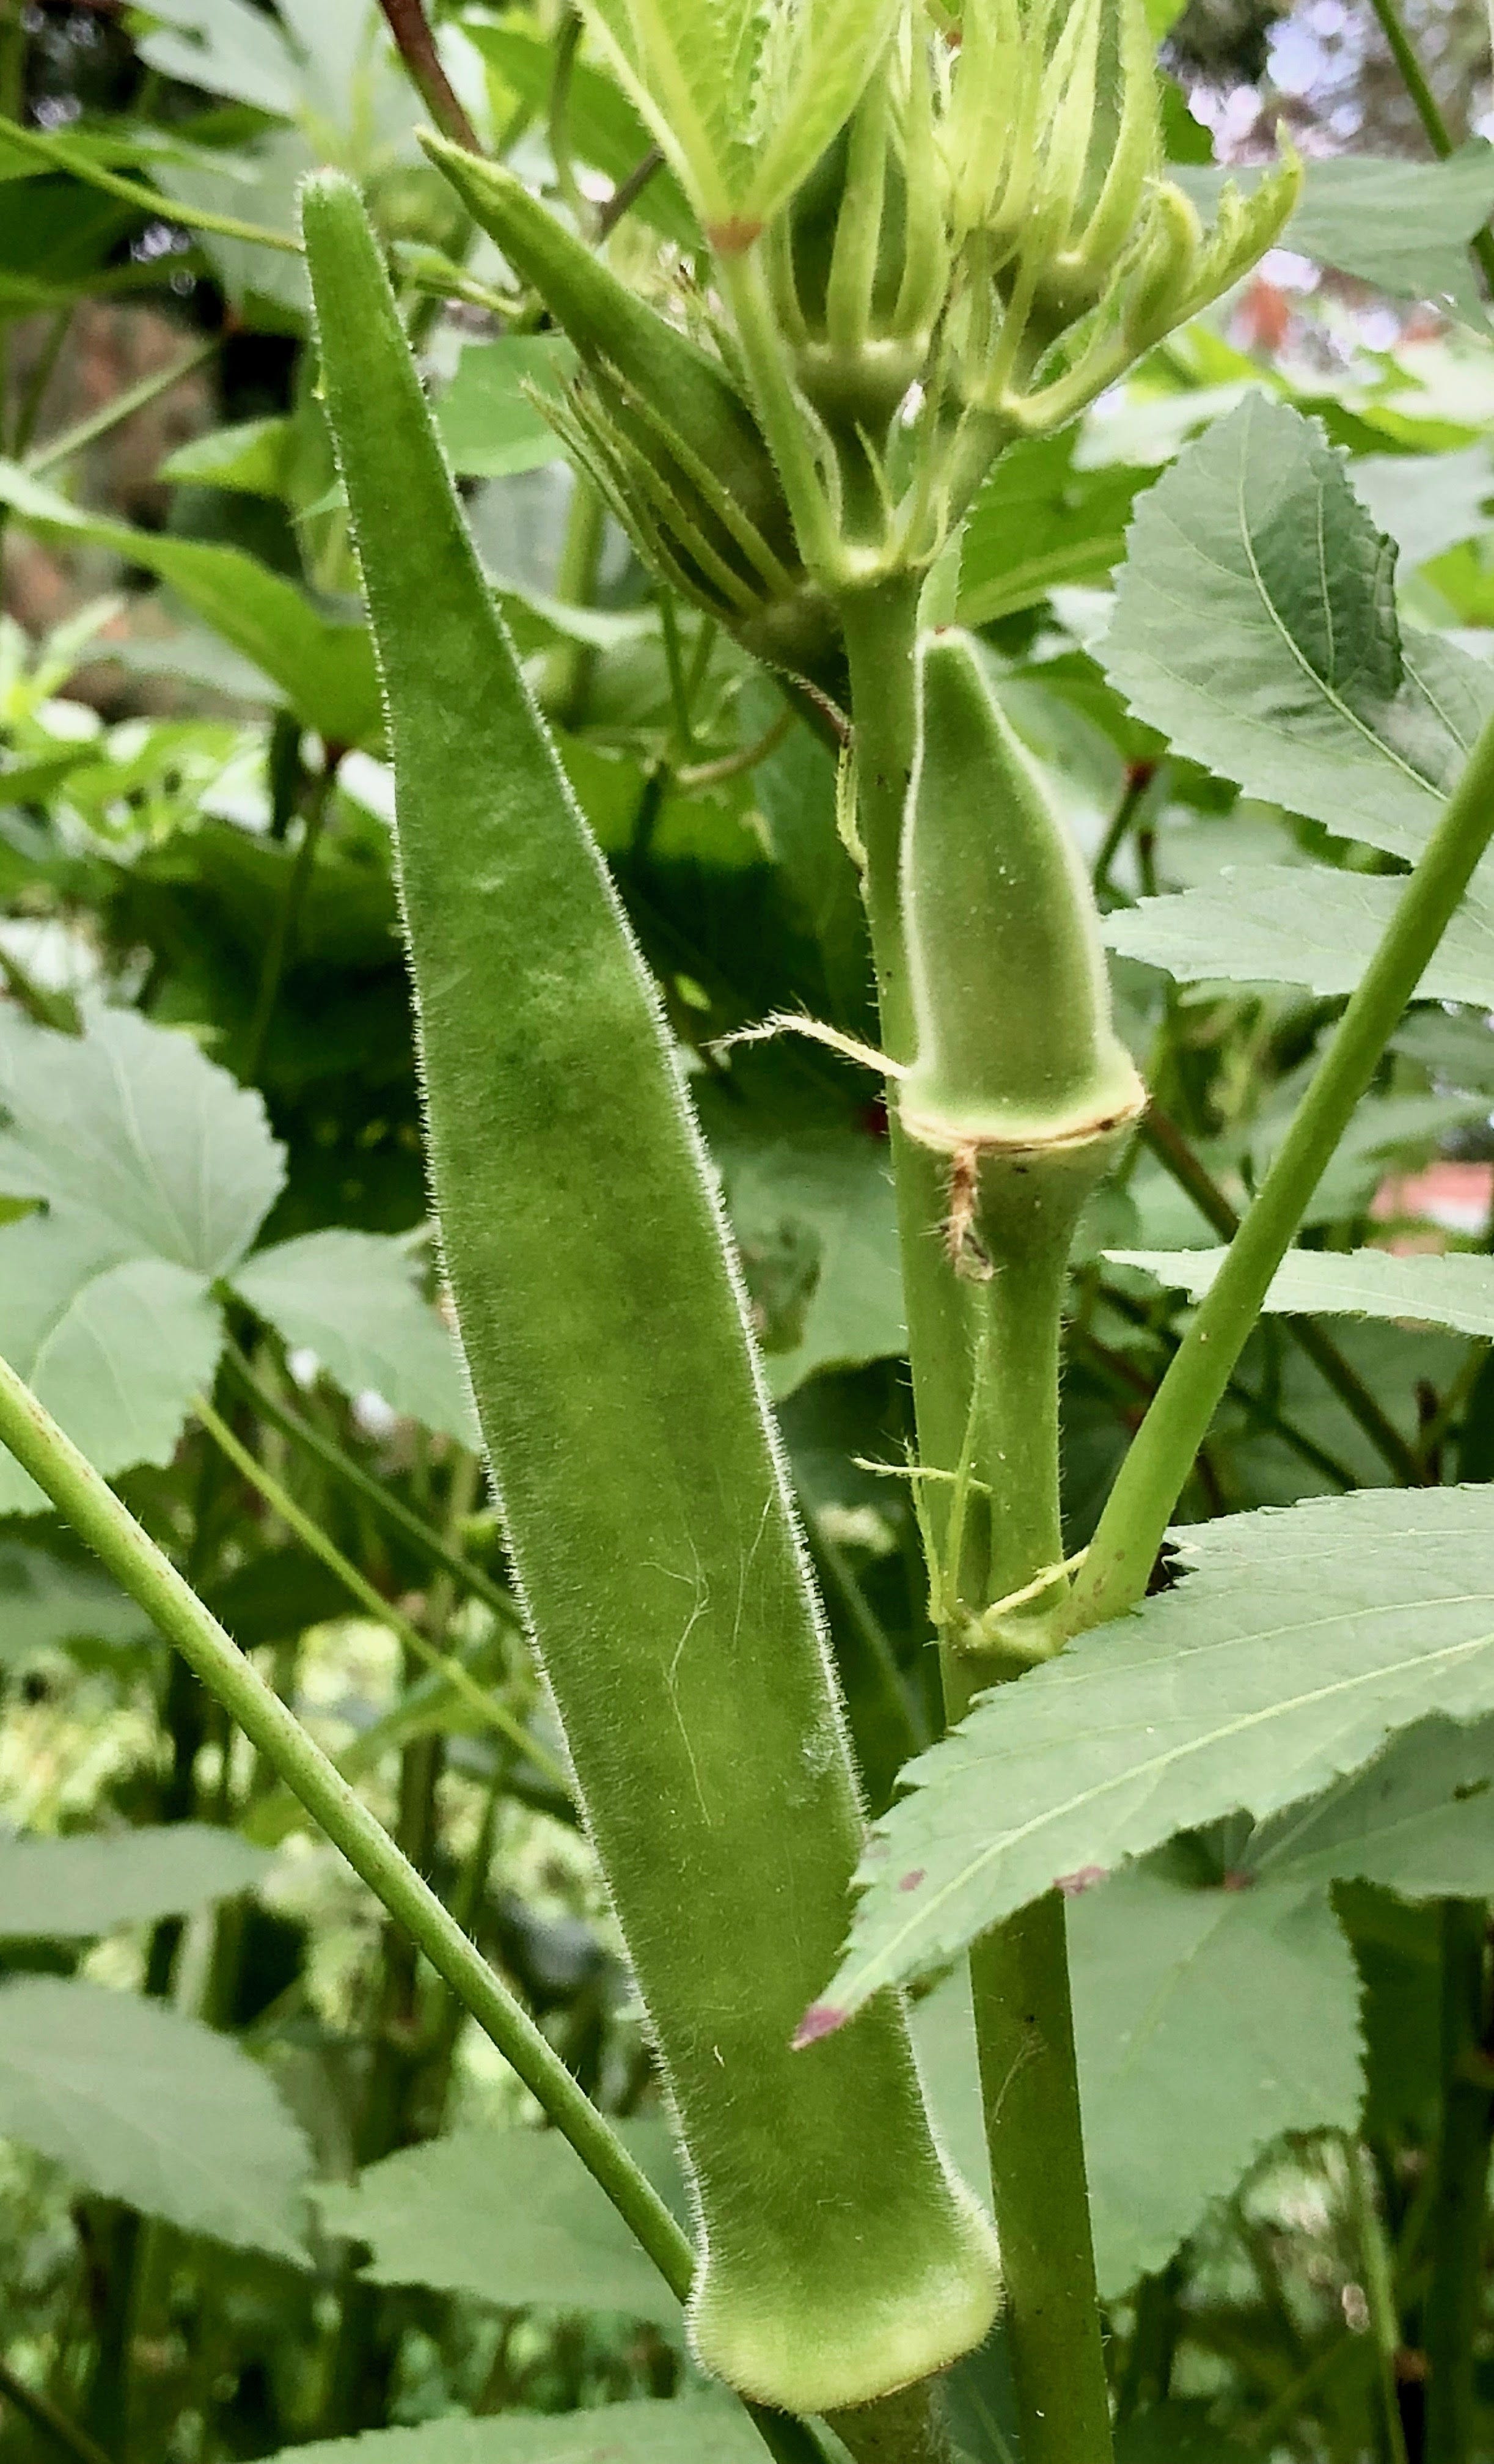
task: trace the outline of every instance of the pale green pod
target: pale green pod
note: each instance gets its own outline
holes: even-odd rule
[[[887,1996],[828,2048],[791,2053],[794,2025],[838,1951],[864,1827],[830,1663],[789,1506],[716,1195],[660,1008],[609,882],[537,715],[465,530],[373,238],[351,186],[327,174],[307,185],[303,216],[326,394],[385,689],[406,920],[417,1000],[432,1172],[447,1265],[518,1583],[565,1730],[583,1808],[644,2001],[693,2181],[700,2254],[690,2327],[703,2365],[758,2401],[805,2412],[864,2404],[942,2366],[983,2337],[999,2300],[992,2234],[933,2140],[900,2004]]]
[[[899,1088],[899,1113],[911,1135],[952,1155],[1078,1148],[1107,1138],[1139,1110],[1143,1090],[1129,1054],[1114,1033],[1105,956],[1089,882],[1035,767],[993,694],[974,638],[952,629],[926,637],[918,656],[919,739],[901,851],[901,892],[916,1037],[915,1059]]]

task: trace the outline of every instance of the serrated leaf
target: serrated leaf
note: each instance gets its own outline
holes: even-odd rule
[[[856,2010],[874,1990],[950,1958],[1004,1916],[1066,1879],[1145,1854],[1176,1832],[1241,1808],[1262,1818],[1369,1761],[1389,1734],[1436,1711],[1464,1718],[1494,1708],[1494,1492],[1471,1489],[1361,1493],[1234,1517],[1172,1535],[1187,1578],[1123,1619],[1076,1640],[1060,1658],[982,1698],[957,1730],[907,1767],[911,1792],[876,1827],[859,1876],[862,1893],[846,1959],[820,2005],[827,2016]]]
[[[8,1543],[0,1546],[0,1667],[20,1665],[39,1653],[81,1639],[115,1646],[134,1644],[152,1631],[143,1614],[116,1585],[91,1571],[57,1560],[37,1549]]]
[[[125,1833],[60,1837],[0,1837],[0,1938],[51,1937],[84,1939],[125,1925],[183,1913],[254,1886],[274,1859],[232,1831],[191,1822]]]
[[[309,2149],[264,2072],[232,2042],[165,2005],[78,1980],[29,1976],[0,1989],[0,2132],[55,2160],[84,2186],[192,2232],[305,2263],[299,2212],[309,2172]]]
[[[1240,1852],[1246,1869],[1271,1879],[1368,1881],[1413,1901],[1449,1896],[1475,1897],[1494,1892],[1494,1723],[1483,1721],[1465,1726],[1439,1717],[1397,1735],[1370,1765],[1334,1783],[1321,1794],[1261,1824]]]
[[[555,2130],[474,2129],[397,2153],[364,2171],[357,2187],[323,2187],[315,2194],[327,2231],[369,2244],[373,2255],[364,2276],[383,2284],[421,2283],[474,2295],[503,2307],[540,2303],[571,2309],[623,2311],[678,2328],[681,2307],[567,2142]],[[647,2129],[644,2144],[656,2162],[662,2134]]]
[[[477,1442],[476,1423],[455,1338],[419,1289],[418,1265],[401,1241],[372,1234],[335,1229],[302,1236],[255,1254],[233,1275],[234,1288],[255,1313],[275,1326],[289,1345],[311,1349],[336,1382],[351,1395],[373,1390],[393,1409],[472,1446]]]
[[[156,1025],[130,1010],[99,1008],[87,1015],[85,1035],[74,1038],[33,1026],[12,1008],[0,1013],[0,1192],[36,1198],[108,1235],[120,1254],[166,1260],[211,1279],[242,1257],[284,1181],[282,1152],[270,1134],[262,1099],[209,1061],[188,1036]]]
[[[1473,1336],[1494,1336],[1494,1258],[1473,1253],[1402,1256],[1370,1246],[1351,1252],[1290,1250],[1273,1279],[1262,1307],[1268,1312],[1348,1315],[1438,1324]],[[1158,1282],[1197,1301],[1208,1290],[1228,1252],[1220,1248],[1198,1251],[1109,1251],[1111,1260],[1153,1274]]]
[[[499,2418],[428,2422],[417,2429],[378,2431],[356,2438],[285,2449],[270,2464],[759,2464],[764,2451],[760,2437],[745,2410],[724,2396],[700,2394],[673,2400],[612,2404],[559,2417],[522,2414]]]
[[[55,1218],[30,1217],[0,1229],[0,1351],[97,1468],[108,1476],[140,1463],[165,1464],[173,1455],[193,1397],[211,1382],[222,1345],[223,1326],[203,1276],[163,1258],[120,1257],[120,1244],[92,1221],[59,1214]],[[9,1453],[0,1448],[0,1512],[40,1512],[49,1502]]]
[[[1405,889],[1404,877],[1341,871],[1323,867],[1259,866],[1227,869],[1217,886],[1201,886],[1114,911],[1104,919],[1103,934],[1111,950],[1163,969],[1179,981],[1285,982],[1330,996],[1353,991],[1374,954]],[[1494,1005],[1494,896],[1483,886],[1468,891],[1453,916],[1417,986],[1417,998]]]
[[[1478,538],[1490,526],[1486,504],[1494,491],[1494,473],[1483,442],[1458,451],[1420,456],[1403,453],[1358,456],[1351,466],[1353,491],[1376,526],[1396,541],[1403,572],[1414,569],[1466,540]]]
[[[241,549],[149,531],[81,510],[13,462],[0,462],[0,500],[41,536],[85,540],[158,576],[180,599],[266,676],[304,722],[337,744],[355,745],[380,734],[380,711],[371,643],[363,624],[325,617],[297,585]]]
[[[1431,634],[1400,635],[1393,602],[1394,552],[1355,499],[1342,461],[1314,423],[1254,393],[1183,451],[1156,487],[1138,499],[1110,630],[1098,651],[1108,674],[1140,716],[1167,736],[1176,749],[1258,796],[1399,855],[1418,853],[1494,700],[1494,672]]]

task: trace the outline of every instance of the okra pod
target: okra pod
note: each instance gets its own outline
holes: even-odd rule
[[[584,1812],[641,1992],[693,2185],[700,2257],[689,2318],[701,2363],[755,2400],[804,2412],[858,2406],[925,2376],[981,2340],[998,2302],[990,2230],[933,2138],[899,2002],[887,1996],[819,2054],[790,2052],[796,2020],[838,1951],[864,1824],[832,1669],[787,1496],[720,1205],[656,996],[520,674],[461,518],[374,241],[351,185],[322,174],[305,187],[303,217],[325,388],[386,695],[404,906],[418,1016],[430,1161],[444,1253],[517,1584],[562,1721]]]

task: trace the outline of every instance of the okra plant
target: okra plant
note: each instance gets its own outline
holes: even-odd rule
[[[1114,830],[1085,862],[1012,671],[971,543],[1021,563],[1022,472],[1230,289],[1286,229],[1304,186],[1291,152],[1204,211],[1166,155],[1153,25],[1142,0],[580,0],[548,91],[558,206],[476,137],[422,12],[383,13],[438,123],[405,166],[443,244],[419,246],[368,169],[315,169],[299,187],[299,242],[208,210],[202,232],[305,260],[310,371],[280,429],[275,485],[315,558],[319,599],[233,551],[168,535],[143,544],[49,487],[23,447],[3,467],[12,517],[136,555],[273,677],[273,843],[302,827],[250,997],[213,1057],[35,981],[5,956],[14,1016],[0,1014],[0,1265],[36,1278],[32,1319],[0,1302],[0,1511],[52,1507],[222,1711],[218,1830],[282,1838],[301,1809],[341,1851],[390,1920],[362,2189],[326,2188],[320,2264],[341,2271],[333,2367],[314,2429],[375,2426],[359,2411],[377,2344],[355,2262],[327,2241],[369,2244],[380,2282],[471,2283],[451,2253],[404,2265],[368,2187],[426,2133],[420,2079],[450,2089],[457,2014],[471,2014],[582,2167],[615,2307],[681,2306],[697,2395],[619,2409],[651,2417],[619,2453],[785,2464],[1104,2464],[1145,2425],[1147,2374],[1180,2230],[1136,2221],[1131,2275],[1112,2256],[1074,1962],[1098,1966],[1119,1889],[1176,1923],[1181,1876],[1207,1870],[1215,1900],[1260,1889],[1283,1966],[1309,1921],[1347,1962],[1329,1887],[1439,1903],[1439,2099],[1399,2281],[1382,2207],[1329,2091],[1388,2464],[1475,2464],[1484,2211],[1494,2095],[1480,1876],[1494,1706],[1488,1499],[1473,1436],[1494,1409],[1481,1354],[1414,1437],[1389,1419],[1323,1318],[1424,1319],[1494,1336],[1488,1261],[1294,1244],[1416,997],[1493,1003],[1484,866],[1494,832],[1494,694],[1459,646],[1399,627],[1392,550],[1329,442],[1294,410],[1250,393],[1141,495],[1101,657],[1117,723],[1136,733]],[[807,1510],[777,1414],[760,1262],[743,1258],[716,1160],[763,1058],[853,1091],[886,1133],[912,1401],[904,1455],[867,1472],[895,1493],[915,1551],[927,1672],[899,1664],[832,1532]],[[257,1088],[273,1081],[287,979],[316,922],[320,834],[371,747],[385,757],[440,1277],[463,1378],[399,1261],[371,1233],[274,1226],[281,1185]],[[837,767],[832,896],[857,902],[868,976],[828,1015],[767,1005],[722,1039],[697,1031],[712,1003],[649,907],[648,838],[677,779],[710,791],[751,775],[794,733],[805,759]],[[580,1817],[635,1997],[643,2071],[658,2089],[669,2146],[613,2122],[470,1937],[516,1771],[539,1805]],[[248,1483],[277,1534],[396,1637],[402,1796],[392,1836],[233,1639],[238,1545],[220,1545],[223,1484]],[[560,601],[494,583],[428,392],[431,299],[503,317],[532,354],[519,422],[538,414],[575,474]],[[1111,957],[1170,971],[1178,983],[1299,981],[1320,1007],[1281,1026],[1289,1095],[1232,1195],[1149,1091],[1138,1007]],[[78,1442],[44,1283],[58,1242],[77,1249],[70,1305],[124,1276],[137,1324],[160,1312],[188,1371],[204,1457],[190,1515],[128,1473],[176,1443],[166,1375],[139,1357],[130,1428]],[[1241,877],[1221,924],[1207,892],[1109,894],[1123,839],[1170,770],[1205,770],[1301,817],[1298,866]],[[1155,1337],[1167,1358],[1078,1548],[1065,1498],[1066,1324],[1107,1363],[1105,1310]],[[597,828],[608,766],[569,724],[603,649],[645,637],[670,684],[669,755],[647,781],[630,837]],[[295,1362],[309,1350],[444,1434],[468,1472],[452,1476],[440,1530],[427,1457],[413,1507],[377,1482],[297,1399]],[[122,2227],[81,2430],[0,2359],[0,2384],[75,2459],[110,2452],[153,2256]],[[1365,1492],[1231,1516],[1210,1430],[1242,1397],[1329,1485]],[[1403,1485],[1336,1479],[1335,1459],[1251,1383],[1252,1352],[1284,1331]],[[471,1863],[443,1893],[431,1705],[458,1708],[493,1761]],[[572,105],[648,146],[599,222],[565,150]],[[308,1512],[279,1449],[313,1459],[361,1518],[382,1517],[378,1581]],[[1146,1173],[1165,1165],[1216,1249],[1126,1246]],[[723,643],[731,694],[767,715],[767,733],[710,761],[691,736]],[[852,1627],[897,1742],[868,1825],[878,1729],[847,1713],[832,1625]],[[153,2023],[195,1901],[147,1892]],[[246,1162],[231,1171],[204,1132],[188,1169],[153,1129],[231,1106]],[[174,1819],[197,1805],[205,1736],[175,1677]],[[199,2000],[222,2017],[244,1980],[237,1924],[216,1922]],[[604,556],[625,543],[664,613],[594,605]],[[942,2044],[978,2079],[979,2134],[951,2132]],[[1120,2371],[1107,2358],[1107,2313],[1141,2278]],[[345,1290],[379,1275],[384,1323],[353,1330]],[[498,1647],[465,1648],[454,1602],[491,1611]],[[284,2258],[284,2223],[210,2222]],[[1441,1486],[1439,1451],[1456,1422],[1467,1486]],[[502,2195],[479,2164],[441,2210]],[[498,2460],[605,2453],[575,2445],[493,2446]],[[626,209],[652,197],[664,246],[644,245]],[[486,26],[520,93],[522,37]],[[1251,2434],[1280,2431],[1299,2390],[1267,2404]]]

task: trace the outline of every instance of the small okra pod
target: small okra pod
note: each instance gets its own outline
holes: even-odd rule
[[[827,2048],[792,2053],[795,2023],[839,1948],[864,1824],[827,1649],[790,1507],[716,1193],[661,1010],[607,876],[538,716],[466,531],[372,234],[351,185],[328,174],[307,184],[302,214],[326,395],[385,690],[405,916],[416,999],[432,1176],[449,1276],[517,1582],[562,1722],[584,1814],[634,1970],[693,2184],[700,2255],[689,2321],[699,2360],[749,2397],[800,2412],[861,2406],[939,2368],[984,2337],[1000,2295],[991,2231],[933,2139],[900,2003],[886,1995]]]
[[[914,1061],[900,1085],[898,1109],[909,1134],[944,1153],[1032,1156],[1105,1142],[1139,1111],[1143,1092],[1132,1061],[1113,1031],[1107,965],[1090,884],[1040,775],[991,691],[978,643],[954,629],[925,637],[918,655],[919,736],[901,853],[901,895],[916,1040]]]

